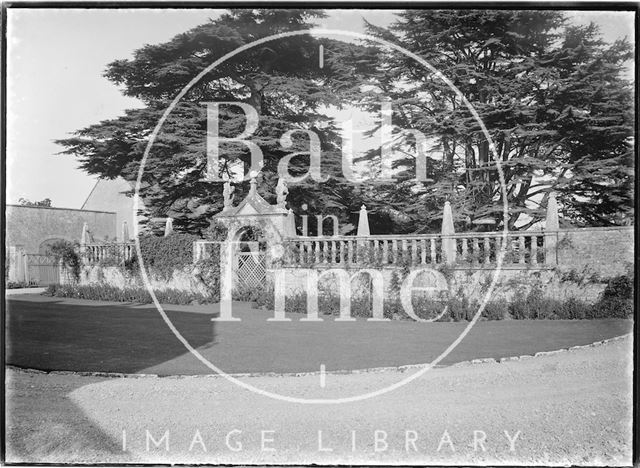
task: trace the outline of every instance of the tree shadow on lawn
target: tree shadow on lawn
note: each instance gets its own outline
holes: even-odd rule
[[[6,363],[20,367],[47,370],[74,370],[92,372],[109,372],[136,373],[188,353],[186,348],[174,335],[154,307],[142,307],[132,304],[120,304],[110,305],[81,303],[76,305],[70,301],[58,300],[36,301],[12,299],[7,301],[6,328]],[[213,314],[166,310],[167,314],[175,326],[194,348],[212,344],[214,340],[214,322],[210,322]],[[207,373],[206,367],[198,362],[202,368],[203,373]]]
[[[323,316],[322,322],[300,322],[304,315],[290,314],[291,322],[267,322],[274,312],[252,309],[250,303],[234,303],[234,316],[243,318],[240,322],[210,322],[219,305],[196,307],[167,306],[166,312],[175,327],[201,355],[227,373],[296,372],[320,371],[321,365],[328,371],[429,363],[443,352],[463,331],[469,322],[443,323],[418,323],[407,321],[371,322],[361,319],[354,322],[336,322],[335,317]],[[7,363],[22,367],[49,370],[67,370],[178,375],[209,374],[214,372],[191,354],[173,334],[153,305],[110,304],[33,298],[9,301],[7,327]],[[515,320],[478,322],[453,351],[441,361],[441,365],[480,358],[497,358],[522,355],[582,345],[628,333],[633,326],[630,320]]]

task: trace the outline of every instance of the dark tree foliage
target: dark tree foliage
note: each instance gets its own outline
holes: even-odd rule
[[[206,181],[206,101],[238,101],[251,104],[260,114],[260,125],[251,140],[260,144],[265,160],[258,191],[273,203],[279,159],[296,151],[308,151],[309,143],[305,134],[295,134],[292,148],[281,147],[280,136],[292,128],[313,130],[321,139],[322,173],[333,177],[322,183],[309,179],[289,187],[289,205],[299,214],[337,214],[342,225],[355,224],[361,203],[368,206],[372,233],[437,231],[445,199],[452,201],[458,229],[501,229],[503,220],[499,176],[489,145],[479,125],[456,92],[414,60],[372,42],[346,43],[304,35],[274,40],[234,56],[197,83],[170,114],[154,144],[143,176],[141,194],[149,217],[173,216],[176,229],[199,233],[208,226],[211,216],[222,208],[222,184]],[[634,51],[625,39],[606,45],[595,26],[573,27],[559,11],[407,10],[388,31],[367,25],[370,33],[398,44],[426,59],[454,84],[479,114],[491,136],[505,176],[509,205],[508,228],[523,229],[544,218],[548,192],[556,190],[565,220],[578,225],[628,224],[632,219],[634,94],[622,75]],[[146,107],[127,111],[123,117],[95,124],[58,143],[79,159],[83,170],[109,179],[119,176],[134,182],[150,134],[170,102],[190,80],[221,56],[257,39],[282,32],[306,29],[325,14],[314,10],[234,9],[163,44],[144,46],[130,59],[110,63],[104,75],[128,95],[142,100]],[[375,179],[356,185],[343,178],[341,166],[341,135],[326,106],[354,105],[378,113],[381,100],[393,103],[393,140],[395,183]],[[249,167],[249,152],[243,144],[223,144],[221,174]],[[247,120],[237,107],[221,107],[220,136],[235,137],[243,130]],[[418,129],[427,137],[426,181],[415,182],[416,139],[407,129]],[[362,157],[380,174],[381,151],[379,147]],[[296,176],[308,169],[308,157],[298,156],[290,162]],[[248,181],[236,186],[236,201],[248,191]],[[318,66],[318,45],[325,48],[324,68]],[[310,229],[315,230],[315,218],[310,216]]]
[[[399,44],[426,59],[456,86],[477,111],[492,137],[505,177],[509,206],[508,229],[525,228],[543,218],[549,190],[557,190],[565,219],[577,225],[605,225],[630,223],[632,215],[633,153],[633,102],[630,84],[621,77],[625,65],[632,56],[632,48],[625,39],[605,45],[595,25],[581,27],[568,25],[560,11],[535,11],[438,10],[404,12],[389,31],[368,25],[370,33]],[[393,162],[399,174],[397,183],[378,186],[365,202],[375,210],[391,204],[411,217],[403,230],[414,231],[436,230],[445,200],[451,200],[460,229],[496,229],[502,226],[501,188],[494,158],[481,128],[459,96],[438,77],[411,58],[385,49],[356,60],[370,78],[365,89],[358,83],[352,89],[353,102],[375,112],[382,98],[393,102],[394,151],[402,156]],[[426,135],[429,146],[427,162],[427,182],[415,183],[415,137],[400,129],[418,129]],[[365,159],[380,161],[380,149],[370,152]]]
[[[300,213],[301,204],[306,204],[308,214],[337,213],[343,222],[348,221],[359,206],[340,177],[341,140],[334,123],[323,111],[327,105],[339,104],[340,98],[329,83],[335,75],[328,65],[321,69],[318,65],[319,40],[307,34],[274,40],[240,53],[213,70],[193,87],[169,116],[155,141],[144,171],[141,193],[149,217],[173,216],[176,229],[198,232],[207,227],[211,216],[222,209],[222,183],[206,181],[206,102],[232,101],[250,103],[260,114],[260,125],[251,140],[258,143],[264,154],[264,164],[258,190],[269,201],[274,201],[278,160],[294,151],[309,151],[309,140],[303,133],[294,134],[292,148],[282,149],[280,137],[291,129],[307,129],[317,133],[321,141],[323,175],[334,175],[330,180],[322,184],[310,179],[290,187],[289,206]],[[325,16],[321,11],[257,9],[253,10],[234,10],[159,45],[148,45],[136,51],[132,60],[117,60],[109,65],[104,76],[122,87],[124,94],[141,99],[146,107],[127,111],[124,116],[79,130],[73,137],[57,142],[66,148],[64,153],[77,156],[84,171],[107,178],[123,177],[132,182],[136,180],[141,160],[150,134],[170,102],[195,76],[222,56],[257,39],[279,33],[310,28],[313,20]],[[245,145],[238,143],[223,143],[221,147],[220,175],[232,173],[242,167],[248,173],[250,154]],[[234,106],[222,106],[220,113],[220,137],[237,137],[245,127],[246,120],[241,110]],[[307,156],[297,156],[290,163],[292,175],[303,175],[309,164]],[[236,187],[236,202],[248,191],[248,181]],[[344,47],[332,41],[321,41],[327,49]]]

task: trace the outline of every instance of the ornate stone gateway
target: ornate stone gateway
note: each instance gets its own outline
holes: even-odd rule
[[[221,270],[221,280],[224,286],[231,282],[234,291],[259,290],[263,289],[267,283],[267,272],[270,267],[270,257],[268,253],[282,243],[283,239],[290,235],[294,229],[291,225],[292,215],[285,207],[286,199],[286,186],[283,181],[279,182],[277,192],[278,205],[270,205],[262,196],[258,194],[256,181],[252,178],[249,195],[234,208],[233,203],[233,187],[227,182],[224,189],[224,209],[213,217],[227,228],[227,240],[222,247],[228,250],[229,257],[225,263],[229,264],[229,277]]]

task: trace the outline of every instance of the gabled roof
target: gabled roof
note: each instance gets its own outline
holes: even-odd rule
[[[270,204],[260,195],[256,192],[250,194],[237,206],[226,209],[215,215],[214,218],[221,217],[228,217],[248,215],[260,215],[281,214],[285,214],[289,213],[286,209]]]

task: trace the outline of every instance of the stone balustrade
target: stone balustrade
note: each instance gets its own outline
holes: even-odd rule
[[[82,244],[80,249],[81,255],[85,264],[94,264],[102,262],[110,262],[121,263],[132,259],[135,252],[135,242],[128,242],[126,243],[92,243]]]
[[[480,267],[497,265],[503,242],[507,242],[504,249],[503,266],[552,266],[554,255],[548,255],[545,240],[549,234],[539,231],[523,231],[504,234],[500,232],[484,233],[458,233],[450,235],[392,235],[360,237],[356,236],[310,237],[300,237],[284,240],[283,267],[298,267],[341,265],[399,266],[410,265],[437,265],[444,264]]]

